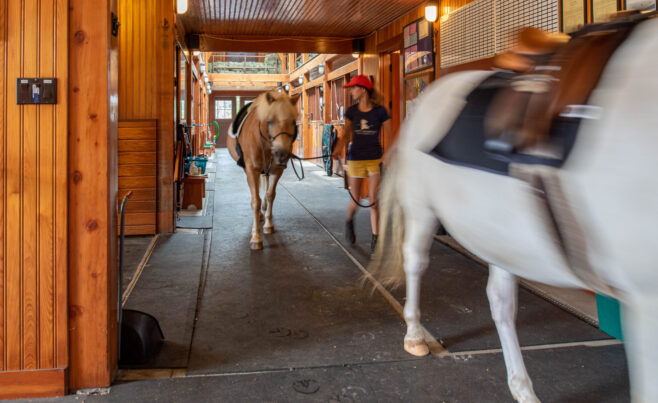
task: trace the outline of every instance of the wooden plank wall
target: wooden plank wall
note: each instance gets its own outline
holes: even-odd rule
[[[174,1],[144,0],[118,0],[119,20],[121,24],[119,36],[119,120],[140,120],[157,119],[157,125],[157,232],[170,232],[174,230],[174,172],[175,132],[174,99],[175,54]]]
[[[120,121],[118,127],[118,155],[119,194],[117,200],[119,206],[126,192],[133,191],[133,196],[126,205],[125,224],[125,235],[133,235],[156,234],[156,182],[157,120],[143,120],[141,121]]]
[[[0,399],[60,395],[66,393],[66,370],[68,363],[67,280],[67,165],[68,0],[0,0]],[[58,81],[58,103],[54,105],[16,105],[16,81],[17,77],[55,77]]]

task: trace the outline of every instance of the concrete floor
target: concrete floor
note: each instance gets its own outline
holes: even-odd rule
[[[306,164],[306,180],[298,182],[289,168],[281,182],[275,204],[275,234],[264,236],[264,250],[249,251],[251,217],[248,187],[243,173],[221,149],[210,166],[207,207],[195,216],[211,216],[212,229],[189,229],[160,238],[125,307],[152,313],[158,318],[167,340],[159,356],[146,366],[120,370],[118,381],[108,389],[42,401],[63,402],[85,401],[94,402],[329,401],[512,402],[507,386],[502,355],[484,291],[487,274],[485,268],[438,241],[432,246],[431,265],[424,279],[421,309],[424,327],[451,353],[445,357],[414,358],[401,349],[405,326],[393,305],[404,304],[404,292],[397,289],[389,300],[361,284],[361,267],[367,266],[370,237],[368,213],[362,210],[356,217],[357,244],[344,243],[343,224],[348,195],[342,188],[342,178],[326,177],[319,168]],[[629,402],[628,376],[623,346],[591,325],[521,288],[519,292],[518,329],[526,363],[537,393],[543,402]],[[206,226],[209,218],[185,222],[187,227]]]

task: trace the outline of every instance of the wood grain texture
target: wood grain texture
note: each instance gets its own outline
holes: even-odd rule
[[[122,121],[120,128],[130,126],[132,130],[121,130],[119,140],[130,138],[134,140],[158,139],[152,150],[156,153],[154,162],[157,166],[157,176],[156,184],[158,195],[157,208],[162,219],[158,221],[158,230],[164,232],[171,232],[174,228],[174,182],[173,178],[175,135],[175,118],[172,106],[174,102],[174,88],[172,84],[175,71],[175,57],[174,2],[154,0],[118,0],[121,36],[119,35],[119,55],[120,75],[119,95],[120,103],[119,114]],[[151,136],[139,130],[143,125],[136,124],[135,120],[150,120],[157,120],[157,131]],[[130,143],[120,142],[120,153],[126,151],[142,151],[142,149],[128,149],[145,143]],[[120,156],[120,165],[136,162],[121,160]]]
[[[201,32],[217,36],[232,36],[255,35],[301,37],[317,37],[319,33],[327,37],[357,37],[366,35],[372,32],[425,3],[425,0],[402,0],[392,1],[370,0],[294,0],[275,2],[267,0],[237,0],[228,2],[192,1],[186,14],[180,16],[188,33]]]
[[[72,246],[69,250],[70,387],[73,389],[108,386],[117,367],[116,343],[117,339],[116,319],[117,275],[116,247],[117,141],[118,100],[117,89],[118,60],[116,39],[110,35],[110,12],[116,12],[115,0],[69,0],[69,98],[69,199],[69,241]]]
[[[40,377],[54,368],[65,368],[68,364],[67,298],[67,122],[68,98],[66,94],[58,94],[58,103],[54,105],[16,105],[16,80],[20,77],[56,78],[60,89],[68,86],[68,0],[0,0],[0,386],[0,397],[21,396],[23,390],[27,396],[40,390],[56,390],[62,395],[66,390],[64,376]]]
[[[118,131],[118,182],[119,196],[117,200],[117,211],[123,197],[127,191],[134,191],[134,197],[128,201],[126,206],[125,227],[125,232],[132,235],[139,234],[153,234],[156,228],[157,216],[157,162],[157,143],[156,139],[158,133],[157,120],[151,119],[147,120],[138,120],[120,121]],[[138,212],[140,215],[128,214]]]
[[[62,396],[66,394],[67,374],[66,369],[60,368],[54,369],[0,372],[0,385],[3,385],[0,389],[0,399],[38,398],[45,397]]]

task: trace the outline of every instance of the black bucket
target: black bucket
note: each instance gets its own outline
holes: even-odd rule
[[[122,308],[122,293],[121,286],[123,266],[124,225],[125,207],[128,201],[132,196],[132,191],[130,191],[123,198],[120,210],[120,230],[118,288],[118,327],[119,331],[118,338],[119,362],[119,366],[142,365],[148,363],[159,353],[164,341],[164,335],[156,318],[149,314],[139,311]]]

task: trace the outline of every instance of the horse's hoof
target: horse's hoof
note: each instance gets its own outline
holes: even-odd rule
[[[274,232],[274,228],[272,227],[263,227],[263,233],[266,234],[272,234]]]
[[[430,352],[429,348],[426,342],[422,339],[420,340],[404,340],[404,349],[409,353],[415,356],[427,356]]]
[[[251,242],[250,245],[250,249],[253,250],[262,250],[263,248],[263,243],[261,242]]]

